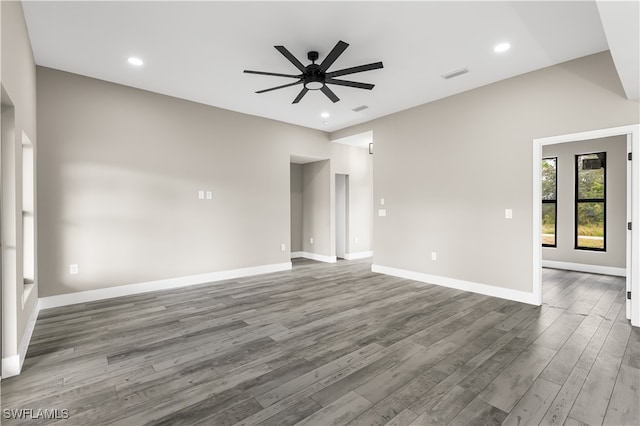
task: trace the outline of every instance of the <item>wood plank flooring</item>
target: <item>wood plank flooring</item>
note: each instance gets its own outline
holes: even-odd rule
[[[640,425],[640,332],[624,318],[624,279],[614,277],[544,269],[544,306],[538,307],[371,273],[368,260],[327,264],[297,259],[291,271],[41,311],[21,376],[0,381],[4,425],[25,423],[6,418],[5,409],[68,409],[69,419],[30,419],[27,424],[106,425],[351,425],[399,425],[466,424],[547,425],[575,424]]]

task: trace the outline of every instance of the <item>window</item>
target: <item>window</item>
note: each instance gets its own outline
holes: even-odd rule
[[[557,229],[556,225],[557,207],[557,158],[543,158],[542,163],[542,246],[547,247],[556,247],[556,233]]]
[[[575,249],[606,251],[606,152],[596,153],[579,155],[575,156],[576,160],[575,229]]]

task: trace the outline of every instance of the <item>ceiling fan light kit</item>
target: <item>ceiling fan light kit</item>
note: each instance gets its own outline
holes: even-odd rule
[[[320,64],[316,64],[320,54],[316,51],[309,51],[307,57],[311,64],[305,66],[283,46],[273,46],[301,72],[301,74],[287,74],[257,71],[248,70],[244,70],[244,73],[293,78],[297,80],[295,82],[262,90],[255,92],[259,94],[300,84],[304,86],[292,103],[296,104],[304,97],[309,90],[320,90],[334,103],[340,100],[331,89],[326,85],[331,84],[369,90],[373,89],[373,84],[337,79],[335,77],[383,68],[382,62],[377,62],[330,72],[327,71],[331,66],[349,45],[343,41],[339,41],[336,45]]]

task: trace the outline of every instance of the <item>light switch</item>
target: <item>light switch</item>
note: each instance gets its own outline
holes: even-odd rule
[[[314,238],[312,237],[310,237],[310,244],[313,244],[314,242]]]
[[[505,209],[505,218],[508,219],[512,219],[513,215],[512,209]]]
[[[198,198],[200,199],[204,199],[205,197],[205,192],[203,190],[199,190],[198,193]]]
[[[282,243],[280,248],[282,252],[285,252],[286,250],[286,244]]]
[[[206,194],[206,199],[211,200],[212,198],[212,191],[207,191]]]
[[[384,205],[385,204],[385,200],[386,199],[382,198],[380,200],[380,205]]]
[[[381,217],[385,217],[386,215],[386,209],[379,209],[378,211],[378,215]]]
[[[69,272],[71,275],[75,275],[79,273],[78,264],[71,264],[70,267]]]

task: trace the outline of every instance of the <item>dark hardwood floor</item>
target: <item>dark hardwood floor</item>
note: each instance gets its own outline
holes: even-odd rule
[[[328,264],[296,259],[292,271],[45,310],[40,313],[21,376],[1,381],[2,424],[127,425],[150,424],[257,425],[356,425],[579,424],[640,425],[640,332],[624,318],[624,279],[614,277],[544,269],[544,306],[538,307],[371,273],[368,260]],[[5,418],[10,409],[68,409],[69,419],[17,421]]]

